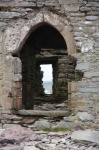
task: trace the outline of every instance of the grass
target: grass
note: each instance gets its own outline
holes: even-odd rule
[[[44,128],[40,129],[46,132],[61,132],[70,131],[70,129],[61,127],[55,127],[53,128]]]

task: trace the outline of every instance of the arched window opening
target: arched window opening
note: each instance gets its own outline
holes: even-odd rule
[[[36,30],[31,33],[25,44],[20,52],[20,56],[22,63],[22,102],[25,109],[33,109],[34,105],[44,101],[48,102],[47,96],[50,96],[52,103],[52,100],[57,103],[68,99],[68,81],[71,81],[73,74],[74,68],[73,70],[72,61],[71,63],[67,54],[67,48],[66,43],[64,39],[60,33],[55,28],[48,24],[43,24],[36,29]],[[51,82],[49,94],[46,92],[47,88],[46,88],[45,81],[43,81],[43,77],[45,73],[43,69],[42,69],[45,65],[48,75],[51,75]],[[48,67],[48,65],[52,69],[50,73]]]

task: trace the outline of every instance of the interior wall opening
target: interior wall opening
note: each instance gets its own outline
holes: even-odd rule
[[[52,96],[53,102],[55,101],[58,103],[59,100],[66,100],[67,98],[68,93],[67,86],[69,80],[68,79],[68,72],[68,68],[70,69],[71,64],[68,58],[67,52],[67,48],[66,43],[64,39],[60,33],[53,27],[50,25],[45,23],[40,26],[33,32],[31,34],[27,40],[25,44],[20,52],[20,58],[22,62],[22,102],[25,109],[33,109],[36,102],[39,101],[45,101],[47,100],[43,98],[46,93],[47,92],[43,90],[46,89],[43,85],[42,80],[43,82],[43,73],[41,67],[41,66],[45,65],[48,67],[49,63],[50,64],[52,69],[52,73],[48,73],[51,74],[52,76],[52,81],[51,85],[52,89],[52,94],[49,94]],[[48,72],[48,68],[47,71]]]
[[[52,64],[41,64],[40,67],[41,67],[41,71],[43,71],[43,80],[42,78],[43,83],[44,93],[48,95],[51,95],[53,92],[53,87],[52,89],[53,83],[53,71]]]

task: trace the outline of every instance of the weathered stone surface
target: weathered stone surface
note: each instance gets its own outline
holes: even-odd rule
[[[72,122],[61,121],[54,127],[65,128],[69,130],[73,129],[77,126]]]
[[[81,121],[93,121],[94,119],[93,115],[89,114],[86,112],[79,112],[78,111],[77,116]]]
[[[36,116],[34,115],[41,116],[51,116],[49,117],[53,116],[51,117],[60,116],[68,116],[68,113],[70,112],[66,111],[61,111],[63,110],[59,111],[57,110],[49,111],[35,110],[20,110],[15,113],[26,116],[28,115],[32,116],[32,115]]]
[[[85,5],[89,7],[91,6],[94,7],[99,7],[99,2],[97,1],[95,2],[89,2]]]
[[[13,81],[22,81],[22,75],[20,74],[14,74],[13,77]]]
[[[26,146],[25,145],[24,150],[40,150],[34,146]]]
[[[86,93],[97,93],[98,92],[97,88],[88,88],[84,87],[86,88],[81,88],[80,87],[79,92]]]
[[[64,119],[63,117],[64,121],[68,122],[72,122],[74,120],[70,117],[64,117]]]
[[[71,136],[72,140],[80,141],[84,141],[98,143],[99,145],[99,131],[95,131],[90,129],[82,131],[81,130],[73,132],[73,134]]]
[[[15,142],[19,143],[24,139],[29,139],[29,138],[32,134],[34,132],[29,129],[19,126],[15,126],[15,127],[8,128],[4,130],[0,136],[0,141],[3,143],[17,143]]]
[[[17,57],[15,58],[14,59],[14,74],[21,74],[22,70],[22,64],[21,60]]]
[[[81,7],[80,10],[82,12],[86,12],[91,11],[91,8],[89,7]]]
[[[6,130],[4,129],[0,129],[0,135]]]
[[[20,128],[22,126],[14,124],[9,123],[11,124],[5,124],[3,125],[3,129],[12,128],[18,128],[19,127]]]
[[[77,4],[73,5],[64,5],[64,8],[66,12],[78,12],[79,10],[79,5]]]
[[[84,75],[86,78],[98,77],[99,76],[99,72],[94,72],[96,71],[92,72],[85,72]]]
[[[0,12],[0,18],[2,19],[9,18],[10,19],[16,17],[20,17],[22,15],[20,13],[16,12]]]
[[[59,0],[59,3],[64,5],[65,4],[72,4],[79,3],[79,0]]]
[[[90,66],[90,64],[86,62],[85,63],[81,63],[77,64],[76,69],[77,70],[88,70]]]
[[[21,123],[30,124],[31,123],[33,123],[38,119],[34,117],[35,118],[29,118],[31,117],[27,118],[29,117],[25,118],[24,118]]]
[[[22,119],[23,118],[13,115],[5,114],[1,114],[0,116],[0,120],[17,120],[18,121]]]
[[[37,129],[50,128],[50,123],[49,122],[45,120],[40,120],[42,121],[36,121],[33,126],[35,126],[33,127]]]
[[[98,20],[98,16],[86,16],[85,19],[91,21],[93,21]]]

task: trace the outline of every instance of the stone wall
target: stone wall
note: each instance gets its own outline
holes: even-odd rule
[[[71,55],[77,59],[76,66],[76,71],[81,81],[76,80],[76,82],[72,82],[68,83],[68,88],[70,96],[69,99],[70,104],[69,107],[74,110],[81,111],[88,111],[94,115],[98,115],[99,111],[99,97],[98,99],[99,91],[99,59],[98,61],[99,54],[98,50],[99,50],[99,10],[99,4],[98,0],[40,0],[30,0],[32,1],[26,0],[1,0],[0,3],[0,100],[1,106],[3,103],[3,108],[10,109],[12,101],[12,95],[11,90],[13,87],[12,85],[13,67],[11,68],[12,65],[8,63],[13,63],[14,58],[11,55],[19,49],[21,49],[29,35],[32,29],[34,30],[33,26],[43,21],[47,21],[60,31],[64,38],[67,44],[68,54]],[[73,42],[73,38],[76,45],[76,54],[75,51],[75,47]],[[42,17],[42,9],[44,17]],[[48,9],[48,15],[46,13]],[[71,36],[73,32],[73,37]],[[38,11],[38,15],[36,15],[37,13]],[[5,60],[9,60],[8,62]],[[74,51],[71,50],[74,49]]]

